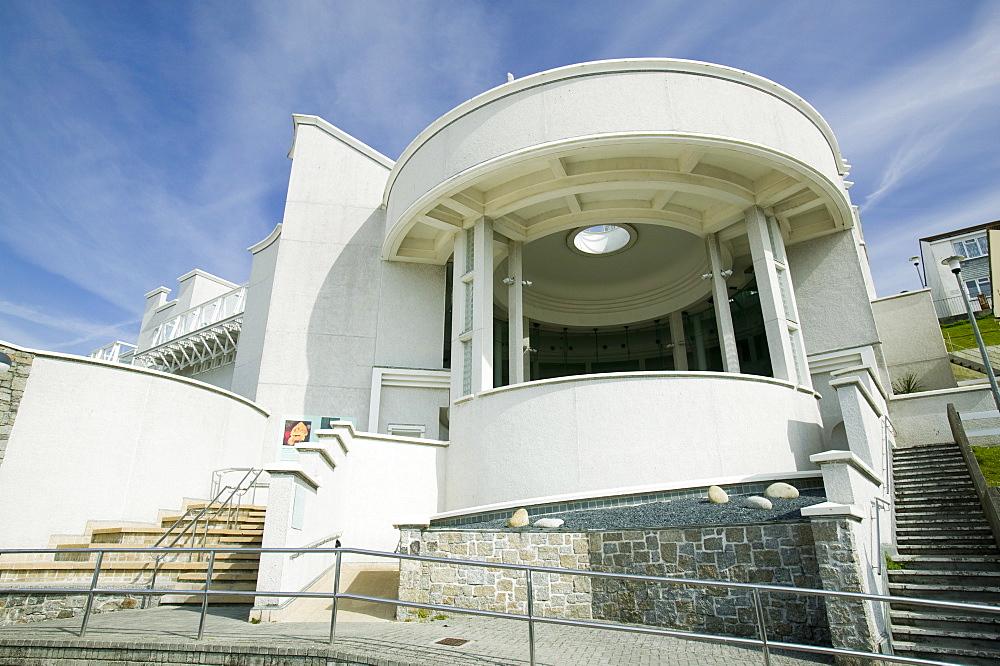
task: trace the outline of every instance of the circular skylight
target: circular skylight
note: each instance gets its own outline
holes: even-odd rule
[[[581,253],[591,255],[608,255],[623,251],[632,245],[637,237],[635,231],[631,226],[623,225],[606,224],[588,227],[574,231],[569,237],[570,247]]]

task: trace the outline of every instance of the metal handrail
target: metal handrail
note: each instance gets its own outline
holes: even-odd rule
[[[156,542],[153,547],[159,551],[175,549],[179,541],[191,530],[188,540],[189,547],[180,549],[180,552],[189,554],[189,558],[200,549],[190,547],[197,542],[198,522],[204,517],[205,522],[200,547],[205,548],[210,522],[215,519],[229,506],[230,510],[227,520],[227,528],[231,528],[233,519],[232,500],[236,497],[242,498],[249,488],[254,487],[264,469],[249,468],[244,476],[236,486],[226,486],[220,489],[213,497],[176,535],[166,547],[161,546],[179,524],[196,510],[189,508],[167,530]],[[154,565],[150,579],[149,588],[154,588],[161,563],[170,553],[154,555]],[[212,507],[227,490],[231,491],[228,497],[205,517]],[[244,489],[243,484],[252,473],[254,477]],[[236,518],[242,505],[240,501],[236,509]]]
[[[769,664],[772,650],[787,650],[819,654],[877,659],[884,662],[938,666],[952,666],[946,662],[860,651],[770,640],[767,636],[760,592],[769,592],[926,606],[942,609],[961,610],[1000,615],[1000,606],[784,586],[668,577],[476,561],[349,548],[264,548],[212,547],[184,549],[150,548],[0,549],[0,554],[34,554],[97,553],[90,588],[0,588],[4,593],[38,595],[88,593],[79,636],[85,636],[95,596],[119,594],[153,596],[174,593],[173,589],[97,588],[104,552],[162,553],[175,550],[210,554],[204,590],[188,592],[203,597],[197,640],[202,640],[209,599],[215,595],[259,597],[312,598],[331,599],[332,605],[329,644],[335,643],[339,599],[347,599],[441,611],[519,620],[528,622],[530,663],[535,665],[534,622],[668,636],[761,648],[765,664]],[[709,587],[744,589],[753,593],[759,639],[741,638],[650,627],[536,616],[533,609],[532,576],[535,572]],[[448,564],[523,571],[528,585],[527,614],[510,613],[366,596],[339,591],[342,553]],[[211,589],[211,577],[216,553],[302,553],[306,552],[336,555],[334,587],[331,592],[291,592],[264,590],[247,591]]]

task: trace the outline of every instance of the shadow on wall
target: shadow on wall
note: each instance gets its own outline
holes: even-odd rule
[[[817,468],[810,460],[810,456],[823,450],[823,436],[822,427],[818,424],[793,420],[789,420],[787,430],[790,450],[794,457],[797,470],[804,471]]]
[[[304,388],[302,412],[355,419],[360,428],[365,429],[370,398],[371,369],[374,364],[381,274],[380,249],[385,230],[385,211],[375,209],[345,244],[332,243],[312,244],[310,250],[336,256],[313,301],[306,331],[306,346],[308,376],[300,380]]]

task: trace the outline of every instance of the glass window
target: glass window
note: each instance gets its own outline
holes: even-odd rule
[[[965,248],[963,253],[966,258],[976,258],[984,255],[986,253],[980,250],[978,239],[969,239],[964,242]]]

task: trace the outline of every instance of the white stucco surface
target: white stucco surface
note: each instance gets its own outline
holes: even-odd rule
[[[183,497],[207,497],[214,468],[259,466],[266,412],[249,401],[197,382],[146,370],[74,358],[38,355],[34,360],[0,472],[0,488],[4,496],[4,509],[0,514],[0,547],[44,547],[52,534],[82,534],[88,520],[155,521],[159,509],[180,509]]]
[[[929,289],[924,290],[891,296],[873,301],[872,306],[891,380],[895,382],[907,374],[913,373],[923,390],[954,388],[956,384]]]
[[[953,403],[959,413],[995,411],[996,407],[988,385],[963,387],[895,396],[889,401],[889,412],[892,423],[895,428],[897,444],[901,446],[913,446],[949,442],[954,442],[947,416],[947,404]]]
[[[498,157],[513,155],[530,148],[587,137],[678,133],[753,145],[785,155],[815,170],[832,183],[837,182],[840,168],[828,128],[811,107],[794,94],[762,78],[725,67],[690,62],[651,59],[582,64],[554,70],[509,83],[473,99],[445,115],[412,142],[400,158],[387,194],[389,221],[396,221],[408,207],[437,185]]]
[[[452,405],[451,436],[453,443],[448,456],[448,483],[444,511],[534,497],[603,491],[608,489],[698,479],[815,470],[808,456],[821,450],[821,431],[816,396],[780,381],[744,375],[663,372],[580,376],[504,388]]]

